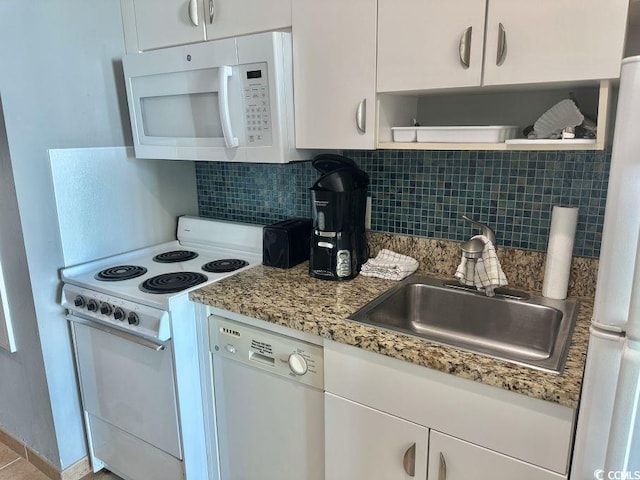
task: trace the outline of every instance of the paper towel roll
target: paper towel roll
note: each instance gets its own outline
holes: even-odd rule
[[[551,226],[547,252],[542,292],[543,296],[554,299],[566,299],[567,293],[573,249],[578,216],[578,207],[568,207],[554,206],[552,212]]]

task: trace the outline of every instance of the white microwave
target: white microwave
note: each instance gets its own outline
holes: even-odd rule
[[[310,159],[313,154],[307,151],[295,149],[291,35],[285,32],[270,32],[254,35],[213,41],[124,56],[123,64],[135,153],[137,158],[214,161],[277,163]]]

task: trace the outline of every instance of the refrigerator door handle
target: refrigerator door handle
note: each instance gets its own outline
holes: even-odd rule
[[[591,325],[589,329],[590,337],[594,337],[606,340],[619,340],[625,337],[623,332],[618,330],[610,325],[605,325],[598,323],[595,319],[591,321]]]

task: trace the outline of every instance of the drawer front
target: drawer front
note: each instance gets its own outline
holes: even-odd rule
[[[185,476],[183,466],[183,462],[176,458],[138,438],[123,431],[118,428],[87,413],[87,421],[93,455],[105,464],[107,468],[123,476],[131,478],[144,478],[158,480],[183,480]]]

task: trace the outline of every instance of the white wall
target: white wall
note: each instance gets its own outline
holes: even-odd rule
[[[640,55],[640,0],[630,0],[629,7],[629,11],[627,35],[625,53],[625,57]]]
[[[63,263],[47,148],[116,146],[130,143],[123,96],[118,61],[124,52],[119,0],[1,0],[0,5],[0,94],[2,98],[8,140],[35,308],[25,307],[18,318],[13,317],[18,353],[0,355],[0,427],[22,440],[53,463],[64,468],[86,455],[69,332],[58,302],[59,292],[58,270]],[[10,175],[4,159],[0,164],[0,176]]]
[[[49,152],[65,267],[176,239],[177,217],[184,214],[198,215],[195,162],[140,159],[135,159],[133,147],[54,149]]]
[[[3,264],[3,273],[6,279],[7,302],[12,320],[14,336],[16,340],[17,353],[13,353],[0,349],[0,427],[23,439],[38,439],[37,447],[55,452],[55,439],[52,414],[49,406],[43,359],[41,352],[30,283],[14,184],[8,145],[0,97],[0,259]]]
[[[630,25],[627,34],[627,40],[625,52],[625,57],[640,55],[640,18],[638,18],[636,23]]]

